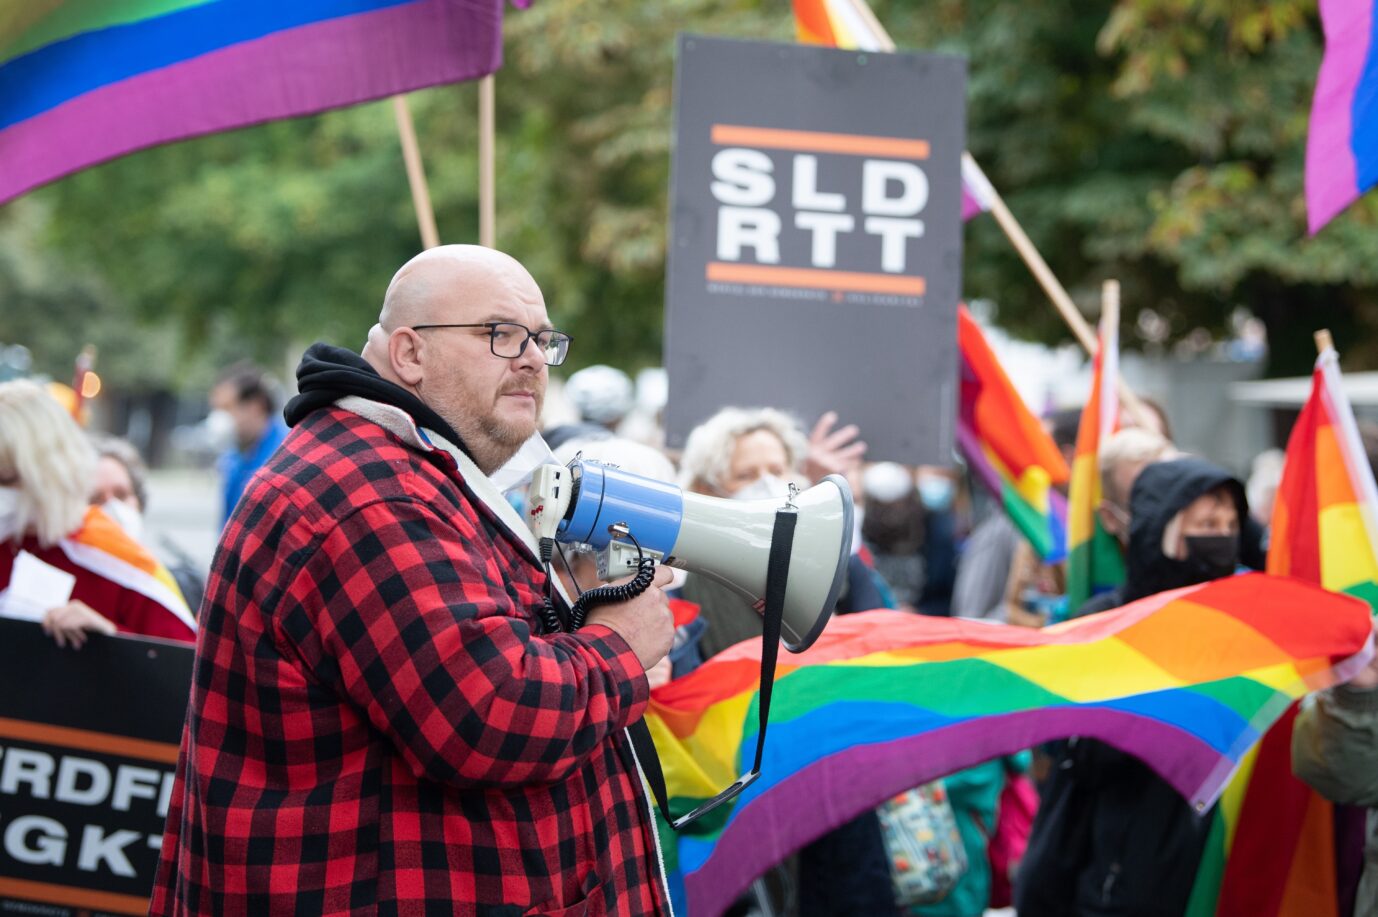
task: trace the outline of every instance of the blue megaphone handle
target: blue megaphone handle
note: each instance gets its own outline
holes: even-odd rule
[[[642,547],[666,555],[670,554],[678,538],[683,514],[683,495],[679,487],[596,462],[576,459],[569,466],[580,482],[572,511],[558,529],[557,540],[564,543],[582,542],[600,550],[606,547],[611,539],[608,526],[624,523]]]

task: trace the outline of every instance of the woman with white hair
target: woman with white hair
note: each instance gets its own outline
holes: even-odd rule
[[[98,507],[89,505],[97,460],[96,452],[74,421],[46,391],[29,381],[0,382],[0,615],[37,619],[60,646],[82,647],[89,632],[111,634],[119,632],[189,641],[194,640],[193,618],[166,569]],[[33,593],[29,570],[41,571],[38,579],[65,580],[45,568],[54,568],[72,577],[71,594]]]

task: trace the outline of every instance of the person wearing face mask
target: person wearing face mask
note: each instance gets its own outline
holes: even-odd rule
[[[224,448],[218,464],[223,480],[222,503],[222,525],[226,522],[255,471],[265,463],[281,444],[287,434],[287,428],[276,410],[273,384],[262,370],[248,363],[238,363],[223,371],[208,395],[212,413],[207,419],[207,427]]]
[[[137,450],[129,441],[113,436],[93,435],[92,440],[98,455],[91,501],[119,524],[129,536],[154,550],[175,580],[193,614],[198,610],[204,591],[204,572],[185,552],[165,537],[159,537],[155,546],[145,534],[144,517],[147,506],[147,468]]]
[[[87,439],[68,413],[45,390],[27,381],[0,382],[0,614],[36,618],[60,646],[83,647],[89,633],[122,633],[190,641],[196,636],[193,618],[173,579],[157,560],[88,497],[98,458]],[[22,595],[28,587],[13,588],[16,568],[22,572],[36,561],[72,576],[70,595],[51,599],[51,607],[36,607]]]
[[[1015,904],[1020,917],[1065,917],[1084,914],[1099,917],[1177,917],[1185,910],[1210,827],[1212,811],[1196,813],[1180,795],[1138,759],[1094,739],[1070,739],[1055,757],[1016,883]],[[1152,463],[1143,468],[1132,486],[1125,583],[1119,597],[1127,603],[1161,592],[1232,575],[1239,565],[1241,520],[1248,518],[1244,486],[1226,471],[1199,457],[1182,457]]]

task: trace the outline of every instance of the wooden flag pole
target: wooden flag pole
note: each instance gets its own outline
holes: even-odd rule
[[[479,189],[480,211],[479,230],[480,244],[492,248],[496,247],[495,202],[495,77],[490,73],[479,82]]]
[[[1314,332],[1314,339],[1318,354],[1322,354],[1326,351],[1335,349],[1332,336],[1328,329],[1322,329]]]
[[[440,245],[438,231],[413,121],[405,95],[392,96],[395,119],[403,153],[405,165],[423,247],[427,249]]]

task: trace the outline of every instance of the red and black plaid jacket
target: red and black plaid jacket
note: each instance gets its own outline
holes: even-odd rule
[[[538,616],[546,580],[534,556],[466,483],[450,453],[428,447],[408,421],[401,436],[337,406],[314,413],[294,429],[275,458],[255,477],[226,528],[207,584],[189,712],[151,907],[151,914],[633,915],[668,912],[651,815],[623,728],[642,715],[650,690],[629,645],[607,627],[588,626],[576,634],[539,635]]]

